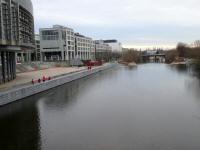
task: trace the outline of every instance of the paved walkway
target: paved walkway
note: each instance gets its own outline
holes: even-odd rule
[[[60,67],[56,68],[52,68],[43,70],[27,72],[25,73],[21,73],[17,74],[17,78],[14,80],[5,84],[0,85],[0,92],[7,91],[5,90],[11,89],[15,87],[17,87],[21,85],[27,84],[31,84],[32,79],[36,80],[43,77],[43,76],[48,77],[50,76],[51,77],[61,76],[62,75],[75,72],[80,71],[85,69],[85,67],[67,67],[69,68],[63,67]]]

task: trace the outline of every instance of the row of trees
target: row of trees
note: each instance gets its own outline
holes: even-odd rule
[[[138,51],[135,49],[127,49],[126,51],[125,49],[122,53],[122,61],[128,63],[134,62],[137,63],[141,62],[142,55],[140,51]]]
[[[171,63],[171,62],[175,61],[176,58],[187,58],[200,59],[200,41],[196,41],[192,46],[190,46],[184,43],[179,43],[176,48],[176,49],[171,50],[167,51],[166,52],[166,61],[167,63]]]
[[[199,48],[200,48],[200,40],[196,40],[192,45],[192,47]]]
[[[182,60],[183,58],[187,58],[200,59],[200,40],[196,40],[192,45],[188,45],[184,43],[178,43],[177,47],[176,48],[171,50],[165,51],[166,57],[166,63],[171,63],[177,60]],[[139,63],[143,62],[142,57],[142,52],[135,49],[126,49],[121,53],[112,53],[112,58],[115,58],[115,60],[119,60],[120,59],[124,62],[129,63],[134,62]]]

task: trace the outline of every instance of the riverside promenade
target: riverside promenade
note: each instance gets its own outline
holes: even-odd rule
[[[1,84],[0,87],[0,92],[4,92],[11,89],[19,87],[26,85],[30,85],[33,78],[33,80],[36,80],[41,79],[43,76],[48,77],[55,78],[59,76],[65,75],[67,74],[76,72],[81,71],[86,69],[86,67],[57,67],[53,68],[45,69],[41,70],[33,71],[22,73],[18,73],[16,79],[5,84]]]
[[[14,84],[14,80],[7,88],[11,87],[9,88],[11,89],[5,90],[2,93],[0,90],[0,106],[2,106],[16,101],[39,93],[56,87],[73,81],[99,72],[108,69],[112,68],[117,65],[114,63],[115,64],[107,63],[109,64],[105,64],[102,66],[94,67],[93,69],[89,70],[86,68],[80,68],[69,70],[64,70],[60,68],[60,74],[57,69],[46,70],[43,72],[35,72],[24,74],[28,77],[24,79],[18,79],[18,81],[16,80],[15,82],[19,83],[17,84],[11,88],[12,84]],[[39,73],[43,73],[45,72],[52,73],[51,75],[49,73],[49,76],[51,76],[54,74],[54,76],[51,80],[39,83],[33,84],[31,84],[31,77],[40,77],[41,79],[41,74]],[[25,82],[26,80],[30,82],[27,83]],[[69,73],[64,73],[64,72],[68,72]]]

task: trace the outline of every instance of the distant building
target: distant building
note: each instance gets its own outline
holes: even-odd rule
[[[34,27],[33,8],[31,0],[0,0],[0,54],[0,84],[12,80],[16,77],[16,58],[23,59],[21,58],[28,60],[30,57],[30,51],[34,50]],[[17,54],[17,58],[16,57]]]
[[[95,43],[95,49],[96,47],[95,52],[95,58],[98,60],[102,60],[109,61],[111,58],[112,47],[107,44],[105,44],[103,40],[96,40]]]
[[[78,33],[76,33],[75,36],[76,53],[76,57],[82,60],[91,60],[92,56],[91,57],[91,52],[94,51],[94,43],[92,39],[92,38],[87,37],[82,35]]]
[[[53,28],[44,28],[40,29],[40,41],[41,59],[43,61],[63,61],[70,60],[75,58],[75,39],[74,30],[70,28],[58,25],[54,25]]]
[[[91,50],[91,60],[96,60],[95,54],[96,52],[96,45],[94,40],[92,41]]]
[[[147,50],[142,52],[143,60],[145,62],[152,62],[150,63],[158,62],[162,63],[165,62],[165,54],[164,50],[160,49],[156,49],[154,50]]]
[[[41,56],[40,45],[40,37],[37,33],[35,36],[35,54],[34,52],[35,59],[36,61],[40,61],[41,60]]]
[[[93,39],[89,37],[83,35],[79,33],[75,33],[73,29],[66,27],[58,25],[55,25],[51,28],[41,28],[40,31],[40,47],[37,42],[37,37],[36,40],[36,45],[38,48],[37,53],[38,55],[37,60],[40,56],[41,61],[67,61],[71,64],[77,64],[76,61],[84,60],[88,60],[103,59],[107,61],[110,60],[111,55],[112,51],[115,52],[121,52],[122,48],[121,43],[120,43],[116,40],[104,40],[106,41],[101,40],[93,41]],[[40,49],[40,54],[39,52]]]
[[[122,50],[122,44],[116,40],[104,40],[104,44],[105,43],[112,47],[112,51],[115,52],[121,52]]]

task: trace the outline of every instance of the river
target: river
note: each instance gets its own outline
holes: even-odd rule
[[[184,66],[178,66],[174,67],[163,64],[144,64],[134,68],[129,68],[124,66],[120,66],[83,79],[78,80],[65,85],[0,108],[0,150],[200,150],[200,80],[199,76],[200,72],[197,66],[189,70]]]

